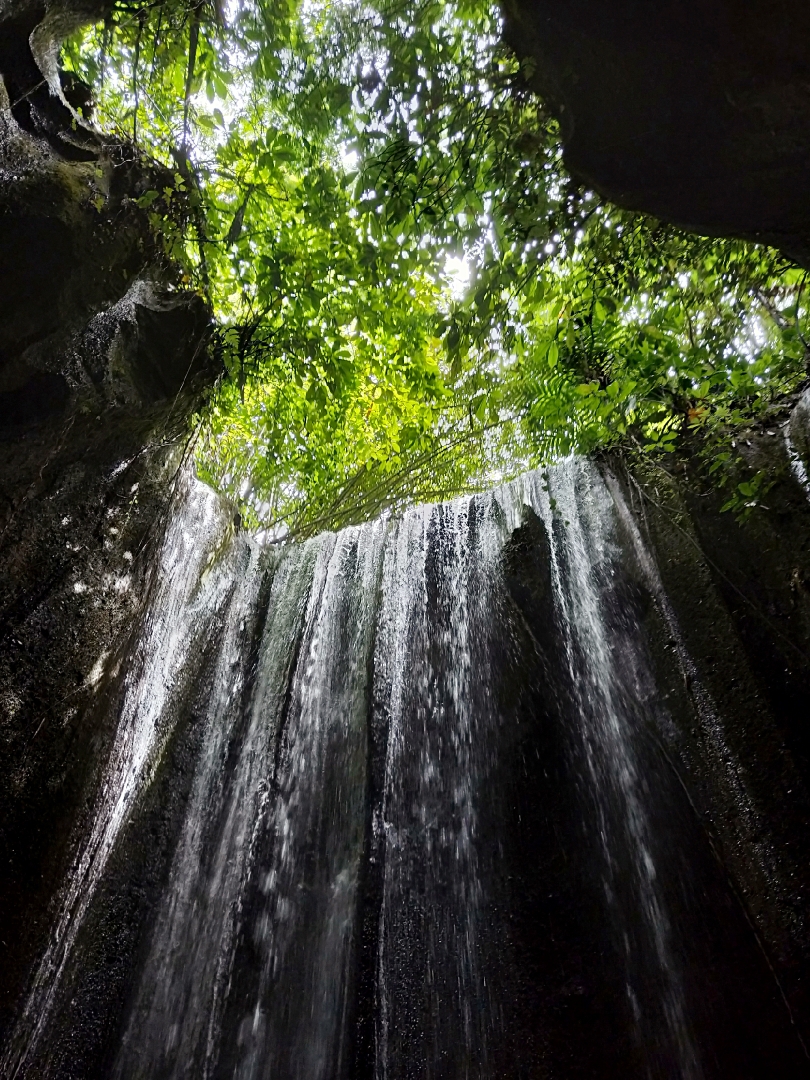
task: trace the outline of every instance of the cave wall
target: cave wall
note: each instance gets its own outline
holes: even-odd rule
[[[524,60],[530,84],[539,91],[559,120],[567,165],[579,179],[621,206],[646,212],[703,234],[739,236],[774,244],[806,266],[810,257],[810,9],[802,0],[755,0],[746,4],[723,0],[666,0],[653,6],[643,0],[607,4],[592,0],[503,0],[507,41]]]
[[[160,169],[129,146],[86,127],[60,93],[54,44],[67,30],[104,12],[77,5],[0,4],[0,861],[3,883],[0,893],[0,1029],[5,1029],[35,957],[41,952],[48,930],[47,911],[65,869],[70,836],[86,809],[111,736],[112,714],[100,699],[109,694],[119,662],[147,604],[152,586],[154,553],[162,535],[178,469],[188,449],[189,418],[218,372],[209,352],[210,313],[200,296],[184,291],[136,198],[161,183]]]
[[[208,314],[198,298],[164,293],[152,283],[138,281],[120,302],[98,315],[57,354],[62,361],[51,370],[63,381],[56,408],[42,391],[42,377],[29,377],[22,387],[6,393],[0,435],[0,857],[3,867],[0,913],[4,956],[0,971],[0,1027],[14,1002],[47,933],[47,911],[66,866],[70,836],[86,808],[111,736],[114,714],[96,701],[101,687],[110,681],[148,602],[152,585],[154,553],[162,537],[178,471],[189,450],[189,416],[213,375],[207,351]]]
[[[741,448],[752,468],[765,468],[774,483],[761,505],[743,520],[721,510],[725,497],[707,475],[697,452],[674,454],[666,464],[629,462],[609,456],[602,464],[620,506],[625,506],[624,544],[636,554],[637,588],[653,592],[654,604],[640,610],[655,664],[660,692],[673,719],[662,749],[678,772],[751,921],[805,1043],[810,1043],[810,836],[810,587],[810,487],[807,483],[810,392],[806,392],[781,416],[749,433]]]
[[[0,492],[3,502],[0,530],[0,858],[3,867],[0,912],[3,962],[0,966],[0,1028],[4,1025],[48,931],[47,912],[66,868],[71,836],[90,799],[116,723],[114,714],[100,699],[148,605],[154,571],[154,553],[162,538],[175,480],[188,445],[188,414],[196,399],[189,394],[141,408],[109,407],[82,413],[69,411],[62,420],[30,425],[0,439]]]

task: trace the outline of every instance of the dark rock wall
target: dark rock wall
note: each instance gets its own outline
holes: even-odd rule
[[[504,0],[507,39],[519,55],[532,61],[530,80],[559,117],[567,164],[575,174],[610,200],[706,234],[746,236],[776,245],[807,265],[810,251],[810,7],[801,0],[737,3],[726,0],[666,0],[653,6],[643,0],[607,4],[591,0]]]
[[[75,339],[94,317],[122,299],[140,276],[173,286],[176,274],[162,256],[160,242],[150,229],[147,213],[135,201],[143,192],[159,184],[156,167],[139,159],[131,148],[112,144],[102,148],[93,162],[68,162],[44,140],[20,130],[10,113],[0,108],[0,406],[4,415],[0,423],[7,425],[21,409],[48,414],[57,410],[68,392],[81,389],[82,373],[64,370],[66,349],[76,349]]]
[[[31,380],[13,398],[17,408],[3,412],[0,433],[0,853],[4,886],[0,898],[3,962],[0,966],[0,1024],[18,993],[33,958],[41,951],[47,928],[43,918],[63,872],[69,837],[94,787],[96,769],[109,741],[112,713],[95,703],[100,688],[115,670],[149,594],[153,554],[162,534],[175,476],[189,445],[188,419],[205,380],[207,316],[196,299],[156,295],[151,287],[141,286],[136,302],[130,298],[105,315],[98,315],[65,353],[60,375],[70,389],[59,398],[58,407],[44,412],[40,381]],[[79,372],[85,380],[80,393],[75,388]]]
[[[3,1026],[48,935],[47,909],[65,872],[70,836],[93,791],[97,769],[110,740],[113,716],[94,706],[98,688],[116,667],[149,593],[150,556],[160,535],[178,455],[176,446],[153,445],[161,416],[117,416],[112,418],[85,416],[59,431],[30,431],[14,445],[0,442],[5,510],[0,546],[0,858],[3,882],[0,898],[3,962],[0,966],[0,1022]],[[27,472],[28,486],[17,485],[21,474]]]
[[[807,437],[806,397],[795,406],[789,421],[762,428],[743,447],[753,466],[767,468],[775,483],[760,507],[742,522],[719,510],[724,499],[692,459],[673,460],[666,470],[658,466],[628,470],[612,461],[607,470],[627,509],[627,550],[632,550],[634,528],[652,554],[652,565],[638,564],[639,579],[649,589],[651,576],[657,580],[657,603],[643,615],[662,696],[672,711],[673,727],[664,751],[681,777],[751,919],[806,1043],[810,1038],[810,724],[810,494],[790,456],[785,434],[792,433],[794,445]]]
[[[84,123],[68,98],[79,99],[68,90],[67,97],[58,66],[59,45],[68,34],[88,23],[102,19],[113,8],[109,0],[4,0],[0,7],[0,80],[7,100],[5,105],[18,128],[50,145],[67,161],[94,161],[104,140]]]
[[[187,404],[170,425],[163,405],[136,415],[118,409],[113,417],[84,416],[56,432],[30,432],[14,446],[0,441],[0,455],[11,473],[18,499],[6,508],[0,536],[0,861],[3,885],[0,894],[0,949],[0,1025],[4,1026],[48,932],[47,910],[66,871],[70,838],[95,789],[98,767],[105,758],[116,717],[105,696],[150,595],[153,553],[161,538],[174,479],[187,439]],[[29,487],[15,487],[22,470],[28,471]],[[0,477],[6,495],[9,474],[3,468]]]
[[[163,240],[151,227],[148,211],[137,204],[140,195],[173,183],[171,174],[127,144],[104,135],[87,123],[64,97],[57,63],[59,43],[67,32],[104,13],[104,5],[22,3],[0,5],[0,428],[7,431],[64,414],[69,401],[90,399],[89,409],[104,405],[143,405],[174,394],[185,383],[174,367],[176,357],[188,353],[195,322],[206,321],[199,300],[164,295],[179,284],[180,271],[165,255]],[[122,342],[103,341],[104,336],[131,337],[134,326],[139,343],[128,371],[121,370]],[[142,357],[156,331],[145,324],[155,323],[161,359]],[[200,370],[200,355],[194,356],[189,376]],[[127,296],[126,310],[114,308]]]
[[[136,199],[157,183],[156,167],[127,147],[84,126],[60,93],[53,43],[67,30],[103,12],[75,5],[9,4],[0,7],[0,868],[0,1029],[4,1027],[48,931],[46,912],[65,869],[66,845],[94,790],[97,767],[109,744],[111,711],[102,702],[150,592],[153,553],[162,533],[175,475],[189,442],[189,417],[216,374],[207,346],[211,319],[200,297],[176,289],[177,278]]]

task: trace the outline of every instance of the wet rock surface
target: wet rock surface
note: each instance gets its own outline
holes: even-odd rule
[[[59,373],[65,347],[98,315],[121,300],[143,275],[161,285],[175,286],[178,272],[165,261],[160,240],[152,233],[147,214],[135,201],[146,191],[167,183],[157,167],[143,162],[130,148],[109,143],[92,163],[65,162],[47,143],[20,130],[7,112],[0,108],[0,393],[16,392],[42,372]]]
[[[654,9],[642,0],[606,4],[591,0],[505,0],[506,38],[519,55],[530,61],[529,78],[559,118],[567,163],[576,176],[613,201],[709,235],[737,235],[772,243],[806,265],[810,255],[810,104],[810,11],[801,0],[733,4],[718,0],[658,3]]]
[[[177,475],[188,440],[188,415],[195,399],[191,391],[177,399],[137,409],[120,406],[73,413],[8,434],[0,441],[2,513],[0,536],[0,849],[4,881],[0,903],[4,960],[0,977],[0,1021],[5,1025],[35,957],[49,932],[46,914],[66,868],[69,839],[86,809],[114,733],[115,715],[109,697],[150,594],[155,552],[161,541]]]
[[[798,446],[806,453],[806,393],[787,414],[753,432],[741,447],[752,468],[764,468],[775,483],[759,507],[743,521],[720,511],[724,498],[693,460],[673,460],[668,470],[653,467],[628,473],[616,467],[630,516],[653,554],[659,599],[645,619],[664,696],[674,702],[671,735],[665,742],[668,756],[689,787],[690,795],[758,933],[807,1044],[810,1019],[810,876],[806,870],[810,862],[810,761],[807,720],[810,690],[810,597],[803,585],[810,570],[810,503]]]
[[[126,147],[85,131],[83,154],[71,153],[57,131],[61,105],[46,82],[25,100],[26,118],[13,103],[40,69],[33,60],[31,34],[46,16],[44,7],[0,9],[0,248],[0,862],[4,882],[0,902],[0,1025],[5,1031],[33,962],[48,937],[47,913],[67,865],[70,837],[85,813],[115,728],[110,693],[150,592],[154,559],[189,435],[188,419],[216,374],[208,351],[209,315],[200,297],[177,290],[175,274],[136,199],[157,182],[156,170]],[[67,11],[38,37],[43,57],[50,32],[66,26]]]

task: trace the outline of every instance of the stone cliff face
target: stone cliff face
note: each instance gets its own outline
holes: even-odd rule
[[[810,996],[806,975],[810,961],[810,835],[810,728],[807,723],[810,685],[810,490],[807,480],[810,393],[806,392],[777,423],[766,424],[744,441],[743,451],[753,467],[766,469],[774,483],[763,506],[742,522],[719,510],[724,499],[689,454],[661,466],[627,470],[616,460],[608,463],[622,490],[629,515],[653,555],[656,603],[640,612],[655,659],[656,672],[675,721],[667,751],[677,767],[760,935],[800,1030],[810,1037]],[[649,588],[650,568],[638,568]]]
[[[188,440],[188,417],[215,375],[208,352],[209,315],[200,297],[177,289],[175,276],[135,199],[157,183],[156,169],[126,146],[86,128],[60,91],[53,44],[66,30],[99,11],[17,4],[0,7],[0,680],[0,853],[4,882],[0,904],[4,956],[0,981],[0,1021],[3,1025],[47,929],[42,920],[64,866],[66,840],[86,800],[109,736],[103,714],[89,708],[101,677],[114,667],[149,594],[152,553],[162,533],[173,480]]]
[[[611,200],[705,234],[743,236],[773,244],[807,265],[810,249],[810,10],[801,0],[737,4],[722,0],[667,0],[652,7],[643,0],[606,4],[591,0],[504,0],[508,41],[529,63],[530,79],[559,118],[568,166],[577,176]]]

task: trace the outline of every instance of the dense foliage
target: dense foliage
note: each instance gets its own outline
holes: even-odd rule
[[[527,88],[519,65],[500,42],[498,10],[484,0],[444,4],[411,0],[344,1],[240,0],[224,9],[214,0],[134,0],[65,45],[64,64],[96,88],[96,122],[123,135],[172,169],[172,183],[141,198],[191,286],[208,295],[218,323],[217,344],[228,372],[202,416],[197,458],[202,475],[241,501],[250,520],[280,537],[356,521],[414,500],[452,495],[569,453],[620,443],[639,453],[665,454],[691,431],[702,430],[716,472],[737,509],[755,501],[759,479],[738,476],[727,444],[738,429],[763,414],[805,375],[805,274],[771,251],[733,240],[708,240],[606,204],[566,175],[554,122]]]

